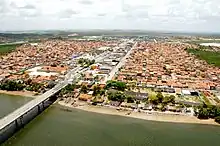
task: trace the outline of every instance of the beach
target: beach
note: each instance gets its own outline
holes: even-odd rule
[[[0,94],[5,94],[18,96],[22,96],[35,98],[36,97],[34,92],[26,91],[10,91],[0,90]]]
[[[110,107],[98,106],[88,105],[87,103],[79,105],[72,105],[63,101],[59,101],[58,104],[59,104],[66,107],[78,109],[85,111],[103,114],[112,115],[122,116],[127,117],[140,119],[154,121],[166,122],[181,123],[187,123],[200,124],[219,125],[212,119],[205,120],[201,120],[197,118],[194,116],[192,116],[184,114],[176,114],[157,112],[150,112],[150,111],[146,113],[140,112],[131,111],[117,110],[117,108]]]

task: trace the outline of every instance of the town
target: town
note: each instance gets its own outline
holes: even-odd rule
[[[115,39],[104,40],[100,39],[88,40],[84,39],[76,40],[54,40],[44,41],[37,43],[26,43],[16,48],[16,50],[6,55],[1,56],[0,61],[0,90],[15,91],[32,92],[35,96],[40,95],[51,89],[59,83],[65,81],[69,84],[57,94],[59,104],[71,107],[78,107],[86,105],[92,106],[113,108],[118,111],[126,111],[128,116],[134,112],[139,112],[149,114],[162,114],[179,115],[196,116],[200,118],[214,118],[218,121],[219,112],[220,94],[220,71],[219,67],[213,66],[191,54],[186,49],[199,47],[188,43],[176,42],[157,41],[154,39],[149,41],[138,39],[133,39],[121,38],[117,40]],[[215,115],[211,117],[208,113],[203,113],[206,108],[215,111]]]

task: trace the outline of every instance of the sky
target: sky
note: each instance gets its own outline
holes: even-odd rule
[[[58,30],[81,29],[124,29],[158,31],[174,31],[197,32],[220,32],[220,0],[0,0],[0,31],[11,31],[18,30],[16,31],[33,30],[51,30],[55,29]]]

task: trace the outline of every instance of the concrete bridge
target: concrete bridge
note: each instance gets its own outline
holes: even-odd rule
[[[37,97],[21,107],[11,113],[0,120],[0,144],[7,140],[9,138],[16,132],[38,115],[53,102],[50,101],[51,98],[63,88],[69,84],[68,80],[71,79],[75,79],[79,77],[81,73],[87,70],[88,70],[88,68],[84,68],[79,66],[69,71],[66,75],[64,81],[59,82],[57,85],[50,90],[41,95],[37,96]],[[95,62],[96,61],[97,62],[101,60],[109,54],[106,52],[96,56]]]
[[[0,120],[0,144],[7,140],[10,137],[17,131],[29,122],[51,104],[53,103],[51,100],[53,96],[57,93],[63,88],[68,85],[68,80],[70,77],[72,78],[75,78],[79,76],[79,74],[86,70],[86,68],[83,69],[82,67],[78,67],[68,72],[66,77],[65,80],[60,82],[50,90],[41,95],[38,96],[34,99],[29,102],[11,113]],[[74,75],[71,77],[71,74],[72,72]]]
[[[84,68],[79,66],[69,71],[65,76],[65,77],[64,81],[59,82],[57,85],[50,90],[41,95],[40,95],[26,104],[16,110],[3,118],[0,121],[0,144],[7,140],[9,138],[16,132],[38,115],[46,108],[51,104],[53,103],[51,100],[53,96],[57,93],[63,88],[69,84],[69,79],[75,79],[79,77],[81,73],[89,69],[90,68]],[[102,60],[106,57],[109,56],[110,52],[105,52],[101,54],[96,56],[95,62],[98,62]]]
[[[50,97],[51,97],[67,85],[68,85],[68,82],[63,82],[57,85],[52,89],[42,95],[39,96],[29,102],[16,110],[0,120],[0,143],[4,142],[6,140],[10,137],[17,131],[25,125],[35,117],[39,114],[53,102],[50,101]]]

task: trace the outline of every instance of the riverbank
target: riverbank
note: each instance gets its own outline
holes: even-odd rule
[[[22,96],[35,98],[36,97],[34,92],[26,91],[10,91],[0,90],[0,94],[5,94],[18,96]]]
[[[207,120],[201,120],[193,116],[182,114],[160,113],[162,112],[152,112],[148,111],[147,113],[130,111],[124,111],[120,110],[120,111],[115,108],[110,107],[98,106],[94,106],[86,104],[77,105],[73,105],[66,103],[62,101],[60,101],[57,103],[63,106],[78,109],[85,111],[103,114],[112,115],[122,116],[127,117],[140,119],[154,121],[166,122],[181,123],[203,124],[215,125],[219,125],[211,119]]]

